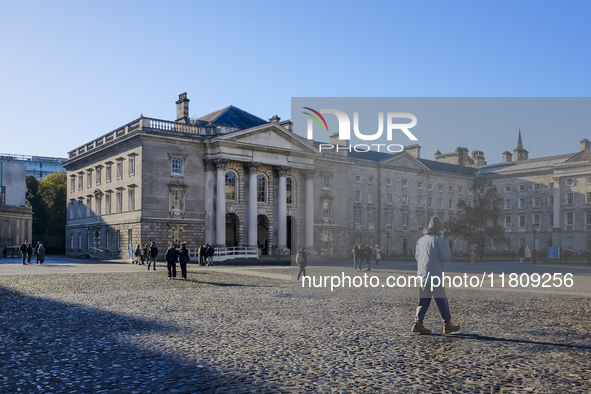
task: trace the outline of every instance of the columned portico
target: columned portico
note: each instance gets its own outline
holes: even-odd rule
[[[304,237],[303,236],[305,246],[309,252],[313,249],[314,245],[314,194],[313,187],[315,171],[311,170],[307,170],[302,172],[306,180],[305,197],[305,214]]]
[[[225,175],[227,163],[226,159],[215,159],[216,173],[216,179],[217,183],[216,192],[216,238],[215,242],[218,247],[226,247],[226,207],[225,184]]]
[[[248,193],[246,221],[247,231],[247,246],[257,246],[257,172],[259,167],[259,163],[246,163],[245,166],[249,175]]]
[[[279,182],[278,184],[277,209],[278,216],[276,222],[278,238],[278,250],[280,254],[287,248],[286,236],[287,232],[287,213],[286,190],[286,178],[289,167],[281,166],[276,167]]]

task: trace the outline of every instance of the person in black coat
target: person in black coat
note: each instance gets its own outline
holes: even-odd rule
[[[298,282],[302,274],[305,278],[306,274],[306,267],[308,262],[307,257],[307,252],[306,248],[301,247],[299,251],[296,256],[296,263],[300,268],[297,278]]]
[[[190,261],[189,252],[186,246],[187,244],[186,242],[182,242],[181,247],[179,251],[179,260],[181,271],[182,280],[186,280],[187,278],[187,263]]]
[[[207,255],[207,265],[209,266],[213,266],[213,257],[215,252],[215,248],[210,244],[208,244]]]
[[[29,243],[27,247],[28,261],[27,259],[28,264],[32,264],[31,261],[33,253],[33,249],[32,244]]]
[[[150,267],[153,262],[153,270],[156,270],[156,258],[158,254],[158,249],[156,246],[156,242],[152,241],[148,252],[149,260],[147,269],[150,270]]]
[[[23,265],[27,265],[26,260],[27,260],[27,256],[28,242],[26,239],[25,242],[21,245],[20,250],[22,254],[22,261]]]
[[[168,275],[168,279],[176,278],[176,262],[178,258],[178,252],[173,243],[172,242],[166,252],[165,259],[167,263]]]

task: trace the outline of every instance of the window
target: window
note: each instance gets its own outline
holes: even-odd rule
[[[554,182],[549,182],[548,187],[551,188],[549,189],[554,188]]]
[[[417,216],[417,222],[418,226],[417,228],[419,231],[422,230],[423,226],[423,215],[422,213],[418,213]]]
[[[322,236],[322,249],[325,250],[329,250],[330,246],[330,233],[327,231],[323,231]]]
[[[525,238],[520,238],[519,241],[519,245],[520,247],[524,247],[526,246],[525,243]]]
[[[573,237],[567,237],[567,249],[571,251],[574,250],[574,246]]]
[[[591,184],[591,177],[587,177],[586,179],[586,183],[589,184]]]
[[[519,226],[520,228],[524,228],[526,225],[525,219],[525,215],[520,215],[519,218]]]
[[[533,223],[536,227],[540,227],[540,216],[539,214],[535,214],[534,216],[533,214]]]
[[[567,212],[566,215],[566,225],[569,226],[573,226],[574,224],[574,213],[572,212]]]
[[[392,224],[392,214],[391,212],[387,212],[386,215],[386,225],[391,226]]]
[[[374,178],[373,176],[369,176],[368,179],[368,184],[373,184],[374,182]]]
[[[427,208],[432,208],[432,197],[428,197],[427,200]]]
[[[112,167],[111,164],[107,164],[106,167],[106,182],[109,183],[111,182]]]
[[[554,196],[548,196],[548,205],[549,207],[553,207],[554,205]]]
[[[292,178],[286,178],[286,204],[292,204],[293,202],[292,196],[293,186],[293,182]]]
[[[441,198],[439,198],[438,203],[438,208],[441,209],[443,208],[443,199]]]
[[[463,187],[459,186],[461,187],[458,187],[458,193],[461,194],[463,193]]]
[[[386,180],[386,184],[387,186],[391,186],[392,182],[392,179],[391,178],[387,178]]]
[[[511,199],[505,199],[504,202],[504,209],[511,209]]]
[[[368,197],[368,202],[369,204],[373,204],[374,202],[374,192],[369,192]]]
[[[122,204],[122,190],[118,190],[116,193],[116,211],[117,213],[121,213],[123,209]]]
[[[428,184],[427,189],[428,191],[432,191],[433,190],[433,186],[432,184]]]
[[[496,239],[492,239],[491,248],[491,250],[496,251],[497,249],[497,241]]]
[[[119,180],[123,178],[123,163],[122,159],[119,159],[117,162],[116,170],[117,174],[117,180]]]
[[[453,208],[453,200],[449,199],[451,200],[448,200],[448,209],[452,210]]]
[[[526,191],[526,186],[525,184],[521,184],[520,186],[519,184],[519,191],[522,192]]]
[[[134,187],[130,187],[128,190],[128,210],[130,211],[134,211],[135,209],[135,189]]]
[[[533,207],[535,208],[539,208],[541,205],[541,201],[539,196],[535,196],[533,199]]]
[[[511,190],[511,186],[505,186],[505,192],[510,192]]]
[[[360,202],[360,192],[361,194],[360,190],[356,190],[355,193],[355,202]]]
[[[534,189],[535,191],[539,191],[540,189],[540,185],[541,184],[538,183],[534,184]]]
[[[566,180],[566,185],[569,186],[574,186],[575,182],[574,178],[569,178],[567,179]]]
[[[71,186],[70,190],[72,194],[75,190],[75,186],[76,176],[74,175],[72,176],[71,177],[71,181],[70,186]]]
[[[225,196],[226,200],[236,200],[236,176],[234,172],[228,171],[230,172],[226,172],[225,177]]]
[[[518,203],[518,208],[521,209],[525,209],[526,207],[525,198],[519,198]]]
[[[570,192],[566,194],[566,204],[570,205],[574,204],[574,193]]]
[[[178,211],[182,210],[182,190],[177,188],[178,189],[171,189],[171,210],[174,211]]]
[[[387,193],[386,196],[386,203],[388,204],[392,204],[392,193]]]
[[[359,175],[355,175],[355,179],[354,177],[356,183],[360,183],[361,181],[361,176]]]
[[[402,195],[402,205],[407,205],[407,202],[408,198],[406,194],[404,195]]]
[[[330,189],[331,187],[331,177],[328,175],[323,175],[322,178],[322,188],[325,189]]]
[[[121,241],[120,230],[116,230],[116,247],[118,251],[121,250]]]
[[[128,165],[128,170],[129,176],[134,176],[135,174],[135,155],[131,155],[129,156]]]
[[[448,190],[450,192],[448,193],[453,193],[453,188],[451,185]]]
[[[87,171],[87,188],[91,188],[92,186],[92,170],[88,170],[90,171]]]
[[[89,197],[87,197],[86,202],[86,217],[91,217],[92,215],[92,199]]]
[[[111,214],[111,192],[107,192],[105,196],[105,213],[107,214]]]
[[[78,201],[77,217],[80,218],[84,217],[83,216],[82,207],[83,209],[83,201],[84,200],[80,199]]]
[[[355,208],[354,213],[354,222],[357,226],[358,225],[361,223],[361,209],[359,208]]]
[[[102,203],[102,199],[100,196],[96,196],[95,201],[95,212],[96,216],[101,216]]]
[[[438,186],[438,191],[441,192],[443,192],[443,186],[441,185]]]
[[[78,189],[81,190],[83,189],[83,173],[79,173],[78,180],[79,181],[78,184]]]
[[[591,211],[586,211],[586,216],[585,214],[586,219],[586,223],[587,225],[591,225]]]
[[[548,215],[549,219],[549,227],[553,227],[554,225],[554,215],[555,214],[551,213]]]
[[[100,186],[102,181],[102,166],[98,166],[96,167],[95,178],[95,182],[97,186]]]
[[[330,217],[330,201],[325,200],[322,204],[322,217],[326,219],[329,219]]]
[[[417,205],[418,207],[422,207],[423,205],[423,197],[421,196],[419,196],[417,200]]]
[[[591,203],[591,192],[587,192],[586,195],[586,201],[587,203]]]
[[[420,180],[418,183],[417,181],[417,187],[418,189],[422,189],[423,188],[423,184]]]
[[[402,230],[407,230],[408,228],[408,213],[403,213],[402,216]]]
[[[408,183],[406,179],[403,179],[402,182],[402,187],[407,187],[407,183]]]
[[[257,202],[265,203],[267,199],[267,180],[265,176],[261,174],[257,175]]]
[[[183,175],[183,160],[181,159],[172,159],[171,162],[171,174],[174,175]]]
[[[368,224],[369,226],[373,226],[374,224],[374,215],[373,211],[369,211],[368,214]]]

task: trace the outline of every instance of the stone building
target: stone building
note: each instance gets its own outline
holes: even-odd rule
[[[562,174],[589,173],[588,147],[579,155],[564,155],[559,158],[528,159],[520,137],[514,160],[497,165],[486,165],[483,152],[475,150],[469,158],[465,147],[454,155],[442,155],[436,160],[422,159],[419,145],[413,145],[398,153],[358,152],[342,149],[319,152],[318,142],[307,140],[293,133],[292,124],[275,116],[267,121],[232,106],[192,120],[189,116],[189,100],[184,92],[178,99],[176,121],[140,117],[70,152],[64,166],[68,172],[68,192],[67,253],[71,255],[97,255],[103,257],[127,257],[129,246],[155,241],[162,247],[171,242],[187,241],[191,248],[207,242],[222,247],[259,247],[264,254],[285,254],[301,246],[308,246],[313,253],[328,257],[346,257],[355,243],[381,245],[388,254],[401,254],[412,250],[430,216],[438,214],[444,221],[454,217],[460,200],[473,199],[471,187],[476,176],[492,176],[500,191],[502,185],[511,186],[512,199],[521,198],[520,184],[524,183],[531,202],[541,191],[543,181],[559,176],[561,182],[554,181],[554,187],[560,191],[556,199],[569,198],[560,183],[571,179]],[[550,213],[527,205],[524,212],[512,202],[506,215],[515,217],[507,228],[509,236],[520,235],[508,246],[513,248],[530,234],[515,222],[522,211],[532,219]],[[588,241],[578,218],[573,228],[559,225],[569,217],[569,205],[565,211],[553,212],[553,232],[564,234],[574,230],[573,249],[582,249]],[[572,215],[588,211],[590,179],[577,174],[574,193],[587,193],[588,203],[582,203]],[[568,235],[557,235],[552,244],[570,242]],[[347,145],[334,134],[330,142],[335,145]],[[458,239],[451,247],[461,250],[467,245]],[[572,200],[579,204],[581,195]]]
[[[26,241],[32,242],[32,212],[31,208],[26,206],[26,190],[25,173],[26,169],[25,164],[0,160],[0,249],[3,253],[0,256],[5,257],[4,251],[7,246],[12,246],[19,245]]]

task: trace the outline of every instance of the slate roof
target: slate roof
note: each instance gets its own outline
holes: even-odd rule
[[[576,162],[587,161],[591,161],[591,149],[585,149],[565,161],[566,162]]]
[[[450,173],[455,174],[472,176],[477,173],[477,169],[473,167],[469,167],[447,163],[440,162],[432,160],[422,159],[418,159],[419,161],[433,171],[438,172]]]
[[[219,125],[235,127],[241,129],[245,129],[262,125],[269,122],[232,105],[221,109],[193,120],[193,123],[200,126],[211,125]]]
[[[481,175],[486,174],[500,174],[508,172],[523,171],[529,171],[555,166],[553,165],[564,163],[578,154],[569,153],[571,154],[564,154],[560,155],[543,157],[525,160],[521,160],[508,163],[499,163],[486,166],[479,169],[477,173]]]

